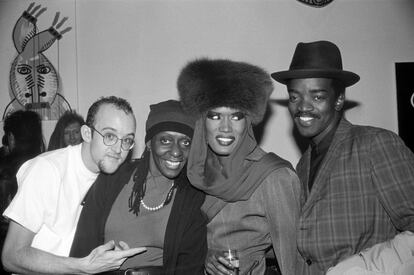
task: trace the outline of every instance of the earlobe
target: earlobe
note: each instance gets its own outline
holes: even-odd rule
[[[342,93],[337,99],[335,103],[335,110],[337,111],[341,111],[344,105],[345,99],[345,97]]]
[[[81,133],[82,137],[85,142],[90,142],[92,138],[91,128],[86,125],[82,125],[81,128]]]

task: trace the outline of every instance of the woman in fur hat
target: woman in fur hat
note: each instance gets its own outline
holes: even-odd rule
[[[70,255],[74,257],[83,257],[89,254],[92,249],[111,240],[124,241],[131,247],[147,246],[147,251],[127,259],[118,270],[104,274],[144,274],[187,275],[203,274],[204,260],[207,252],[206,235],[206,220],[200,209],[205,197],[204,193],[191,186],[186,175],[186,166],[195,121],[194,118],[184,113],[179,102],[174,100],[168,100],[150,106],[150,112],[146,123],[145,150],[141,159],[125,163],[112,175],[101,174],[86,197],[84,207],[81,214]]]
[[[268,74],[260,68],[246,63],[223,60],[200,59],[191,62],[184,67],[179,76],[177,85],[182,103],[185,109],[197,117],[192,146],[189,157],[187,174],[191,184],[207,193],[202,209],[210,220],[207,226],[207,237],[209,250],[205,265],[206,273],[211,274],[230,274],[238,269],[239,274],[265,274],[265,261],[266,251],[273,247],[282,274],[290,275],[295,273],[296,243],[296,224],[299,212],[299,202],[300,184],[291,164],[272,153],[266,153],[258,146],[254,136],[252,127],[262,121],[269,96],[273,90],[272,82]],[[239,267],[232,266],[230,261],[225,260],[220,251],[236,248],[239,254]]]

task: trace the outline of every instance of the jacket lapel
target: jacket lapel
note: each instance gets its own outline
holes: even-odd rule
[[[311,191],[309,194],[308,183],[310,164],[310,147],[306,152],[307,155],[304,154],[305,159],[304,166],[307,169],[302,169],[307,172],[304,178],[301,174],[301,179],[306,178],[303,188],[305,188],[307,196],[305,195],[306,200],[302,211],[304,212],[310,210],[315,201],[319,200],[319,198],[323,197],[326,190],[328,178],[333,167],[336,163],[336,161],[341,153],[342,144],[351,126],[350,122],[349,122],[344,118],[342,118],[326,155],[323,160],[315,177],[313,186]]]
[[[175,266],[177,253],[176,252],[178,249],[182,239],[182,233],[184,230],[185,222],[182,220],[186,217],[183,214],[186,205],[190,205],[188,201],[187,191],[188,186],[182,182],[186,174],[184,169],[184,174],[181,175],[179,179],[177,179],[178,182],[175,196],[167,224],[167,228],[165,232],[164,243],[164,262],[163,264],[167,271],[170,266]],[[175,257],[170,257],[171,255],[175,255]]]

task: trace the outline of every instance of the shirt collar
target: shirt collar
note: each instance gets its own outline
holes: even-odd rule
[[[332,127],[328,133],[323,138],[320,142],[316,144],[312,141],[310,141],[310,144],[312,148],[312,150],[315,150],[316,154],[318,154],[328,149],[334,137],[336,131],[338,127],[339,123],[338,123],[333,127]]]

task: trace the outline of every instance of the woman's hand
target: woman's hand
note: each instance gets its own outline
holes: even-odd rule
[[[233,274],[234,267],[221,255],[219,251],[215,251],[209,250],[206,258],[205,265],[205,273],[211,275],[229,275]]]

